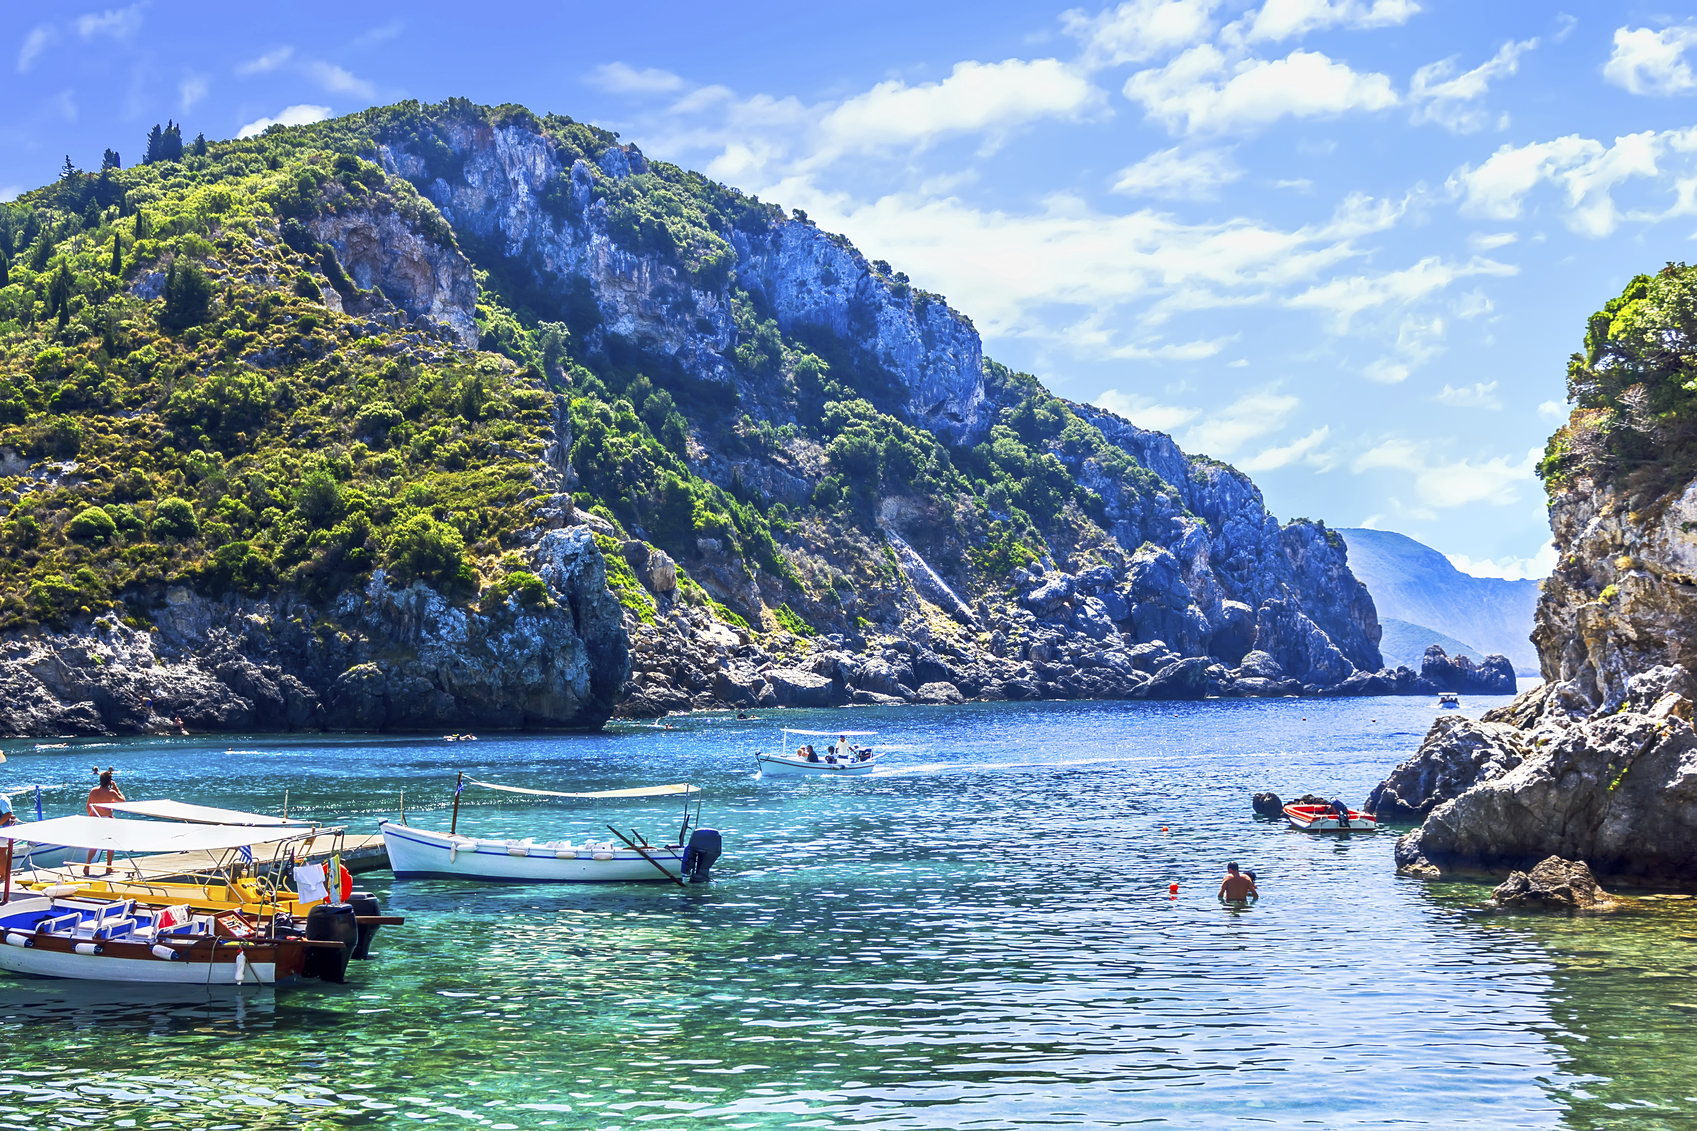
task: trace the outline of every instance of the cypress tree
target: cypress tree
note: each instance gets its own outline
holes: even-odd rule
[[[38,273],[45,270],[52,254],[53,244],[50,233],[44,231],[37,239],[31,253],[30,266],[32,270]]]
[[[121,168],[121,161],[119,153],[112,149],[106,148],[103,155],[102,166],[102,170]]]
[[[183,150],[180,126],[169,120],[162,135],[161,154],[161,159],[167,161],[181,161]]]
[[[198,133],[194,141],[192,151],[195,156],[200,157],[205,156],[207,151],[207,143],[203,133]]]
[[[149,233],[145,213],[139,209],[135,212],[134,235],[137,240],[147,239]]]
[[[112,275],[121,277],[123,265],[120,238],[119,234],[114,231],[110,269]]]
[[[82,218],[82,226],[84,231],[92,232],[98,229],[103,221],[103,213],[99,202],[91,199]]]
[[[73,163],[68,154],[64,158],[64,162],[61,175],[63,179],[68,181],[76,176],[79,171]]]
[[[0,252],[0,289],[9,285],[9,261],[4,252]]]
[[[157,122],[148,135],[145,154],[143,160],[143,164],[151,164],[160,160],[162,155],[163,131]]]

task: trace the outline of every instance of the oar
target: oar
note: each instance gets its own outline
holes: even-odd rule
[[[688,886],[678,877],[674,876],[644,850],[609,824],[607,826],[611,832],[623,842],[636,851],[665,877],[683,887]]]

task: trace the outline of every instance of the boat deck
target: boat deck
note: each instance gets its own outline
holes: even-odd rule
[[[127,875],[162,881],[213,870],[228,853],[193,851],[136,858],[133,864],[120,858],[114,862],[114,877],[121,878]],[[347,835],[343,837],[342,864],[353,874],[389,868],[389,861],[382,835]],[[81,859],[67,867],[13,872],[12,884],[35,883],[74,882],[81,878]],[[283,845],[265,844],[252,847],[256,868],[263,869],[272,864]],[[310,862],[323,862],[332,854],[327,851],[311,851],[304,858]],[[97,855],[95,868],[104,867],[103,859]]]

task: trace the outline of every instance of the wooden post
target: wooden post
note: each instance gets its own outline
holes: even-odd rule
[[[11,882],[10,877],[12,866],[14,841],[6,839],[3,855],[0,859],[0,871],[4,871],[4,892],[0,899],[0,903],[7,903],[10,899]]]
[[[456,781],[456,789],[453,804],[453,813],[450,831],[450,835],[455,835],[457,831],[457,817],[460,800],[460,792],[463,787],[463,780],[464,774],[460,772]]]

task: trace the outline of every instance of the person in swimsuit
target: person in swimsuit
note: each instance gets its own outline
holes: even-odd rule
[[[1217,896],[1222,902],[1239,903],[1247,903],[1253,900],[1258,900],[1258,893],[1254,880],[1240,872],[1238,862],[1230,861],[1227,866],[1227,874],[1223,879]]]
[[[128,800],[115,785],[113,767],[100,772],[96,766],[95,772],[99,774],[99,784],[90,792],[87,802],[87,814],[94,817],[112,818],[110,805]],[[91,849],[88,853],[82,870],[85,876],[90,874],[90,867],[99,851]],[[114,853],[108,849],[106,856],[106,872],[112,872]]]

